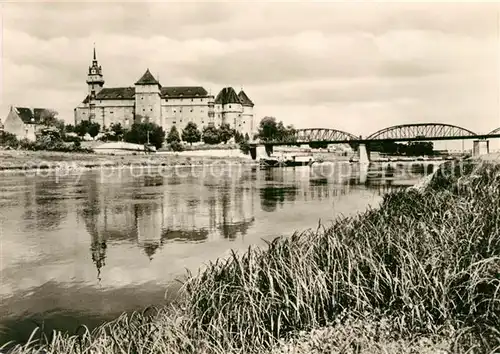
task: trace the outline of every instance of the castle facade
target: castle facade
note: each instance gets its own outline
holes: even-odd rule
[[[238,94],[232,87],[226,87],[221,90],[216,97],[208,93],[206,89],[200,86],[162,86],[148,69],[134,85],[129,87],[104,87],[104,75],[96,57],[96,52],[94,47],[92,65],[88,68],[87,81],[88,93],[84,100],[74,109],[74,117],[75,125],[85,119],[99,123],[102,128],[108,128],[115,123],[120,123],[123,127],[128,128],[135,122],[152,122],[158,124],[167,132],[175,125],[180,133],[190,121],[196,123],[201,132],[204,126],[212,125],[219,126],[225,122],[237,131],[252,136],[256,128],[253,112],[254,104],[242,89]]]

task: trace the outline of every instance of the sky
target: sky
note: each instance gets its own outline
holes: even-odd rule
[[[419,122],[435,122],[459,125],[479,133],[486,133],[500,126],[499,88],[500,78],[499,4],[456,4],[408,3],[240,2],[174,2],[139,3],[117,2],[76,2],[2,3],[0,118],[5,118],[11,105],[53,108],[68,122],[73,121],[73,110],[86,96],[86,74],[92,58],[93,42],[106,82],[104,87],[131,86],[149,68],[163,86],[202,85],[215,96],[224,86],[242,87],[255,104],[256,119],[271,115],[298,128],[322,127],[339,129],[363,136],[392,125]]]

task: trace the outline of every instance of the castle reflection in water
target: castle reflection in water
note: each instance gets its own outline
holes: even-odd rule
[[[77,225],[85,227],[91,238],[91,247],[92,259],[97,269],[99,278],[101,268],[105,266],[107,248],[115,242],[129,242],[137,244],[151,261],[157,251],[170,242],[207,242],[223,238],[231,240],[244,236],[255,221],[256,209],[260,207],[260,212],[273,212],[285,204],[335,198],[350,193],[352,186],[376,189],[379,195],[399,187],[392,185],[392,178],[398,169],[390,166],[369,171],[360,171],[346,178],[333,175],[326,176],[312,171],[299,173],[292,169],[279,169],[261,170],[253,168],[232,176],[189,176],[181,178],[176,176],[165,177],[153,174],[116,181],[112,179],[103,182],[99,174],[91,173],[82,176],[77,191],[84,198],[77,210]],[[424,174],[430,171],[420,171]]]

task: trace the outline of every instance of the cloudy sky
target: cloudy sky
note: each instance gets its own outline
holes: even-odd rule
[[[215,94],[224,86],[243,87],[255,104],[257,119],[269,114],[297,127],[332,127],[364,135],[393,124],[434,121],[459,125],[478,132],[489,132],[500,125],[499,93],[500,73],[500,44],[498,32],[498,5],[494,4],[325,3],[313,2],[269,2],[246,2],[76,3],[10,3],[2,5],[2,77],[0,115],[5,118],[10,105],[54,107],[67,122],[73,120],[73,109],[86,95],[86,75],[95,41],[99,61],[102,65],[107,87],[132,85],[148,68],[158,76],[163,86],[201,85]]]

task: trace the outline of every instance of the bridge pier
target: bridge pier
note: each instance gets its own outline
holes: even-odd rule
[[[487,140],[474,140],[473,143],[473,156],[477,156],[487,154],[489,153],[489,141]]]
[[[273,146],[271,145],[256,145],[250,147],[250,154],[253,160],[256,160],[262,158],[266,158],[270,156],[273,152]]]
[[[366,164],[370,162],[369,155],[369,153],[367,149],[366,144],[361,143],[358,147],[358,155],[359,163],[364,164]]]

